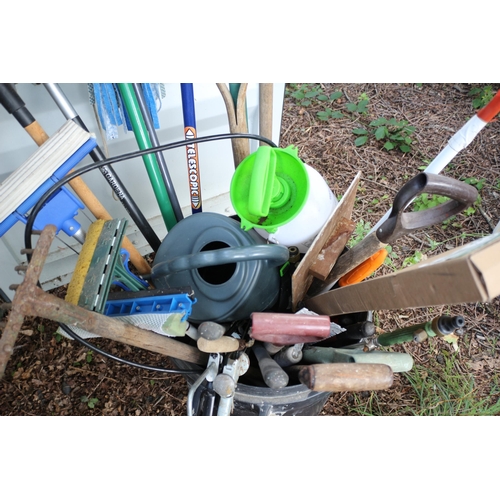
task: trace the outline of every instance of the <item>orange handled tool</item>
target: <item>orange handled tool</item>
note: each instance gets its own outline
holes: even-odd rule
[[[381,250],[370,257],[360,265],[343,276],[339,281],[339,286],[344,286],[360,282],[367,277],[379,267],[383,264],[383,263],[388,253]],[[499,90],[487,105],[477,112],[477,118],[487,123],[492,121],[500,111],[500,91]],[[430,173],[438,173],[440,168],[428,169]],[[473,134],[463,132],[463,136],[471,135],[473,138],[478,131],[474,131]],[[466,140],[469,142],[473,139],[470,138]],[[470,125],[467,125],[462,128],[466,128]]]
[[[379,268],[384,262],[388,254],[387,249],[382,248],[358,266],[343,276],[339,281],[339,286],[341,287],[361,282]]]
[[[394,198],[392,209],[388,218],[377,230],[370,233],[359,243],[340,256],[326,279],[322,284],[324,288],[330,288],[342,277],[363,263],[377,252],[401,237],[405,235],[441,222],[472,205],[477,198],[478,192],[474,187],[455,179],[434,174],[420,173],[405,183]],[[438,206],[417,212],[404,212],[414,198],[422,193],[437,194],[451,199]]]

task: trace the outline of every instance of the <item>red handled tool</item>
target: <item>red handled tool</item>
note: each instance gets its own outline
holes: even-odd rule
[[[253,339],[274,344],[279,346],[292,345],[300,343],[306,343],[319,341],[329,337],[331,332],[330,317],[323,315],[295,314],[263,312],[255,312],[251,314],[252,325],[250,335]]]

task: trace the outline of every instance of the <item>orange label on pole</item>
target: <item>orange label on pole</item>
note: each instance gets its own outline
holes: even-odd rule
[[[482,109],[476,115],[481,119],[486,122],[490,122],[500,111],[500,91],[498,91],[491,101]]]
[[[201,198],[201,186],[199,168],[197,144],[193,143],[186,146],[187,161],[188,167],[189,190],[190,194],[191,206],[193,213],[202,211],[201,206],[202,205]],[[192,127],[185,127],[185,140],[191,140],[196,138],[196,130]]]

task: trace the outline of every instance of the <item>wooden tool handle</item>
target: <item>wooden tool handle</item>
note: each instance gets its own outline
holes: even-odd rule
[[[216,83],[221,94],[225,104],[227,112],[229,124],[230,133],[248,133],[246,118],[246,102],[245,97],[248,84],[242,83],[238,92],[237,105],[235,106],[230,92],[225,83]],[[249,155],[249,143],[248,139],[239,139],[235,138],[231,139],[235,169],[241,162],[241,161]]]
[[[259,83],[259,134],[264,137],[272,140],[273,110],[273,83]],[[261,142],[260,145],[266,145],[265,143]]]
[[[389,366],[381,364],[336,363],[328,364],[316,364],[305,366],[299,371],[299,380],[311,390],[321,392],[342,392],[346,391],[353,392],[379,390],[389,389],[393,382],[393,371]]]
[[[46,133],[36,120],[29,125],[24,128],[39,147],[40,146],[49,139],[48,135]]]
[[[223,336],[215,340],[208,340],[202,337],[197,340],[197,346],[200,351],[207,353],[221,353],[234,352],[238,350],[240,345],[239,341],[232,337],[227,336]]]

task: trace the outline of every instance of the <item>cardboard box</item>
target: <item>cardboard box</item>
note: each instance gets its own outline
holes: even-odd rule
[[[498,232],[436,256],[394,273],[352,285],[328,291],[305,301],[306,307],[319,314],[333,315],[374,310],[388,310],[491,301],[500,294],[500,232]]]

